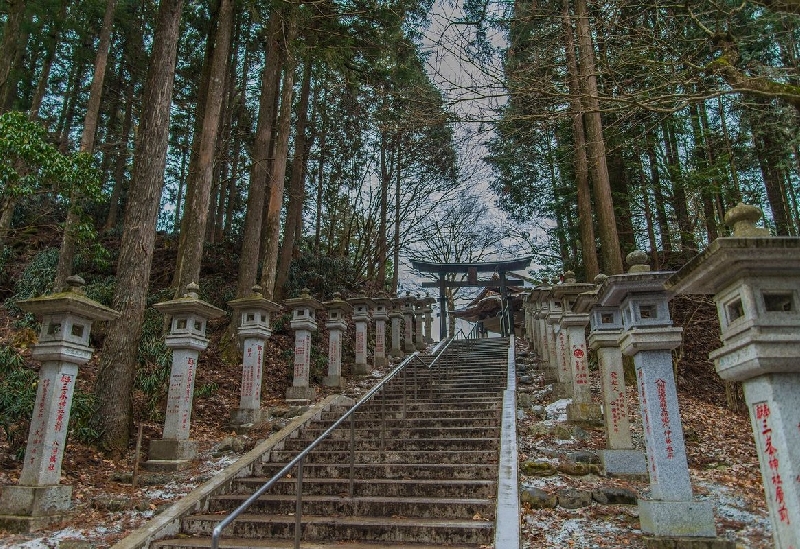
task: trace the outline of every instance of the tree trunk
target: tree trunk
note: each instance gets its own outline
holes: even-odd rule
[[[788,212],[788,206],[785,195],[781,189],[781,180],[782,176],[778,161],[780,156],[776,152],[776,143],[767,130],[754,136],[755,147],[762,174],[767,197],[778,236],[791,236],[790,218]]]
[[[205,105],[199,143],[196,166],[189,168],[189,172],[196,175],[188,181],[185,210],[182,221],[175,275],[173,281],[176,297],[182,296],[189,284],[199,282],[209,209],[216,145],[219,132],[222,105],[225,91],[224,87],[233,28],[233,0],[221,0],[218,15],[217,30],[214,37],[209,39],[214,42],[210,68],[209,86],[205,93]]]
[[[26,2],[22,0],[7,0],[7,16],[3,31],[3,37],[0,46],[0,115],[5,111],[7,106],[5,100],[11,93],[11,88],[17,88],[12,73],[13,69],[25,45],[26,34],[23,30]]]
[[[689,210],[683,173],[678,152],[677,138],[675,132],[673,119],[664,120],[662,125],[668,168],[672,185],[673,205],[677,220],[680,238],[682,258],[687,259],[699,251],[694,234],[693,225],[689,215]]]
[[[133,100],[134,88],[133,83],[129,80],[125,86],[125,109],[121,132],[118,137],[120,143],[119,150],[116,156],[112,175],[113,187],[111,195],[109,199],[109,212],[104,227],[107,231],[113,228],[117,225],[117,220],[118,216],[123,187],[125,170],[129,153],[128,139],[133,125]],[[122,63],[120,69],[120,76],[122,72]]]
[[[588,163],[586,155],[586,140],[583,122],[583,111],[580,99],[581,95],[577,61],[575,53],[575,44],[569,9],[569,0],[563,0],[563,24],[565,36],[565,47],[567,66],[574,145],[574,165],[577,193],[577,204],[581,243],[581,251],[586,280],[591,281],[600,273],[595,238],[592,210]]]
[[[614,200],[615,219],[617,224],[620,247],[625,255],[636,249],[636,242],[633,223],[633,217],[629,197],[631,193],[627,168],[622,152],[623,148],[620,143],[612,144],[612,152],[608,154],[608,161],[610,177],[610,183]]]
[[[655,135],[653,131],[649,129],[646,140],[648,161],[650,172],[650,183],[653,190],[656,215],[661,241],[661,246],[665,256],[670,256],[672,249],[671,232],[669,226],[669,220],[666,212],[665,201],[661,185],[659,166],[655,146]]]
[[[401,164],[400,149],[398,143],[396,153],[395,187],[394,190],[394,221],[393,244],[393,263],[392,293],[397,295],[399,284],[399,275],[400,247],[401,231],[400,227],[401,219],[401,172],[400,168]],[[440,313],[445,315],[445,312]],[[451,331],[450,333],[456,333]]]
[[[594,193],[602,260],[604,272],[608,274],[618,274],[624,272],[615,218],[613,202],[606,159],[605,145],[598,96],[594,57],[594,51],[585,0],[575,0],[575,12],[579,49],[579,67],[581,78],[585,115],[587,146]]]
[[[282,209],[291,125],[292,104],[294,88],[295,59],[291,48],[298,28],[294,17],[290,14],[287,22],[288,26],[286,39],[286,61],[284,65],[280,110],[277,127],[275,154],[270,177],[270,190],[268,207],[263,238],[265,245],[264,261],[262,266],[261,285],[266,299],[272,299],[274,295],[277,272],[278,248],[280,233],[280,213]]]
[[[716,239],[718,235],[714,199],[714,182],[709,180],[709,165],[706,155],[706,137],[701,126],[700,117],[700,113],[697,104],[692,104],[689,109],[689,114],[691,123],[693,138],[693,154],[695,162],[695,169],[700,175],[702,180],[700,192],[705,220],[707,241],[709,243]]]
[[[386,285],[386,276],[387,250],[388,246],[387,239],[388,217],[388,194],[392,175],[387,156],[388,141],[385,129],[381,133],[380,158],[380,177],[379,200],[379,217],[376,252],[377,274],[377,279],[382,291]]]
[[[294,154],[289,185],[289,197],[284,232],[284,236],[277,267],[274,297],[279,300],[285,297],[285,285],[287,281],[296,241],[302,236],[302,230],[298,230],[298,225],[302,228],[302,215],[305,198],[305,185],[306,165],[309,148],[312,144],[306,133],[313,64],[311,57],[307,57],[305,64],[297,112],[297,117],[295,129]]]
[[[652,266],[655,271],[659,271],[661,268],[656,237],[652,210],[647,183],[647,179],[642,162],[642,152],[640,151],[636,154],[639,161],[639,177],[641,184],[641,190],[646,226],[646,230],[650,247],[653,264]]]
[[[135,153],[133,173],[125,214],[124,226],[118,263],[117,284],[113,302],[114,306],[121,314],[119,318],[111,322],[102,351],[95,392],[99,402],[98,417],[102,424],[102,444],[112,455],[119,455],[127,449],[131,424],[132,393],[137,361],[137,349],[141,334],[154,246],[156,225],[165,169],[176,58],[183,0],[161,0],[159,7],[151,57],[143,94],[143,107]]]
[[[96,56],[93,77],[88,100],[80,146],[80,151],[89,154],[93,153],[99,117],[103,87],[108,59],[112,31],[117,0],[108,0],[107,3]],[[82,192],[74,190],[70,197],[70,203],[64,227],[61,245],[54,283],[54,291],[60,291],[66,288],[66,280],[72,273],[77,236],[77,229],[80,222]]]
[[[244,297],[250,294],[252,288],[256,283],[259,260],[266,192],[269,180],[272,135],[274,120],[274,106],[280,78],[280,71],[283,61],[281,46],[283,28],[279,14],[275,11],[270,16],[267,32],[269,46],[265,65],[262,73],[258,120],[253,148],[249,190],[247,200],[242,245],[237,283],[237,297]]]
[[[38,119],[38,115],[41,104],[44,97],[53,63],[55,59],[61,34],[63,21],[67,18],[67,2],[62,0],[58,16],[53,22],[49,34],[49,39],[46,45],[45,57],[42,66],[35,92],[31,101],[31,105],[29,109],[29,115],[31,119]]]

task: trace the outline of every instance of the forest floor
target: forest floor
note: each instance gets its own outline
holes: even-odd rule
[[[93,447],[70,440],[65,451],[61,483],[73,486],[73,513],[68,520],[32,534],[13,534],[0,530],[0,548],[50,548],[73,549],[107,548],[214,475],[289,421],[290,410],[282,403],[289,382],[284,364],[292,351],[289,333],[277,333],[271,338],[265,362],[264,406],[274,414],[270,423],[246,436],[235,436],[225,427],[231,408],[237,404],[241,367],[224,358],[225,326],[210,323],[212,344],[201,357],[196,383],[197,393],[192,418],[192,438],[200,442],[200,458],[192,468],[158,484],[133,486],[130,479],[134,466],[134,444],[122,459],[112,460]],[[724,390],[707,359],[708,351],[718,346],[716,313],[708,300],[683,300],[672,312],[677,324],[685,324],[684,345],[679,351],[677,364],[679,399],[695,496],[713,502],[718,535],[735,541],[743,549],[766,549],[772,546],[757,458],[747,415],[727,410]],[[525,505],[522,514],[522,548],[644,548],[635,505],[591,505],[571,510],[560,507],[534,510]],[[534,383],[520,386],[520,394],[528,393],[532,403],[522,411],[518,425],[520,463],[530,460],[558,461],[571,452],[600,450],[605,444],[602,429],[576,429],[565,424],[564,402],[552,402],[546,389],[534,378]],[[521,476],[521,485],[536,487],[552,493],[567,487],[589,491],[608,486],[627,488],[640,495],[648,488],[645,482],[627,482],[595,475],[574,476],[560,473],[544,477]],[[16,484],[22,467],[18,456],[0,430],[0,485]],[[21,334],[4,307],[0,307],[0,344],[14,346],[29,360],[29,351],[25,348],[34,334]],[[134,421],[143,428],[144,449],[149,440],[159,438],[164,419],[139,412]],[[90,393],[98,368],[95,360],[80,369],[77,388]],[[629,412],[636,442],[641,446],[641,427],[635,390],[629,390]],[[376,370],[371,378],[350,382],[344,393],[356,397],[364,392],[381,376]],[[134,396],[135,408],[142,411],[149,396],[138,390]],[[517,352],[527,353],[527,343],[520,339]],[[332,393],[330,389],[321,389],[320,399]],[[164,409],[160,401],[154,408]]]

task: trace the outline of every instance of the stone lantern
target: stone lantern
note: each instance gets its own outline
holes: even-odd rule
[[[401,344],[401,332],[402,334],[401,325],[403,314],[401,308],[403,301],[402,299],[395,297],[392,300],[392,308],[389,317],[391,320],[391,347],[389,353],[390,356],[394,358],[402,358],[404,354]]]
[[[414,307],[414,341],[416,350],[423,350],[427,347],[424,335],[424,324],[426,305],[424,299],[418,295]]]
[[[432,328],[433,318],[432,316],[433,310],[432,306],[437,300],[426,294],[422,301],[423,305],[422,311],[424,314],[424,342],[431,345],[434,341],[432,335]]]
[[[355,361],[353,369],[353,375],[366,375],[369,371],[369,367],[367,362],[368,348],[368,325],[371,318],[370,312],[374,305],[371,299],[362,295],[346,300],[353,306],[353,319],[356,328],[355,355]]]
[[[659,536],[715,537],[714,519],[710,501],[693,501],[692,491],[674,377],[671,351],[682,343],[681,328],[673,327],[668,308],[668,294],[663,287],[672,272],[649,272],[646,253],[638,251],[627,255],[626,261],[630,266],[629,274],[610,276],[601,286],[598,293],[598,304],[602,307],[618,307],[621,311],[623,330],[619,342],[622,353],[633,357],[637,375],[637,383],[646,445],[650,484],[650,497],[638,500],[640,524],[642,532]]]
[[[767,230],[754,226],[762,215],[758,208],[741,203],[727,213],[725,223],[734,227],[733,237],[719,238],[667,281],[667,290],[677,294],[713,294],[721,327],[722,347],[710,353],[718,373],[725,381],[742,381],[755,439],[776,549],[800,548],[800,401],[800,237],[770,237]]]
[[[226,313],[222,310],[198,298],[199,285],[191,282],[187,287],[187,293],[181,298],[155,304],[155,308],[171,319],[170,330],[165,339],[165,345],[173,351],[173,355],[162,439],[151,441],[148,459],[145,465],[149,470],[174,471],[186,468],[197,453],[197,442],[189,439],[192,407],[199,353],[207,348],[209,341],[205,334],[208,320],[218,318]]]
[[[547,295],[548,303],[548,311],[546,320],[549,339],[548,343],[549,351],[549,360],[551,368],[556,374],[558,381],[554,388],[554,394],[560,398],[571,398],[573,389],[571,371],[567,351],[567,331],[561,329],[561,322],[563,315],[563,309],[562,300],[555,295],[560,284],[553,284],[550,291]]]
[[[62,520],[71,507],[72,486],[60,485],[61,470],[74,387],[79,367],[91,359],[93,351],[89,344],[92,322],[114,320],[120,314],[88,298],[82,293],[83,279],[74,275],[67,279],[69,290],[51,295],[19,301],[18,307],[41,318],[41,328],[38,341],[32,348],[32,358],[41,362],[35,404],[28,437],[22,471],[17,485],[4,486],[0,495],[0,515],[5,515],[2,520],[4,527],[24,532],[40,529],[50,523]]]
[[[392,301],[387,295],[380,295],[372,300],[373,304],[372,316],[375,322],[375,340],[374,355],[373,359],[375,368],[381,368],[388,365],[388,359],[386,355],[386,323],[389,319],[389,314],[392,307]]]
[[[549,313],[549,302],[548,295],[551,290],[551,286],[543,284],[536,287],[532,293],[535,297],[536,303],[535,323],[537,326],[537,331],[536,348],[540,358],[543,362],[547,363],[552,371],[553,365],[550,361],[550,342],[552,338],[552,334],[548,334],[548,328],[547,317]]]
[[[410,354],[416,352],[416,347],[414,343],[414,322],[415,298],[409,294],[411,293],[406,291],[406,296],[403,298],[401,306],[401,311],[403,315],[404,325],[404,340],[403,349],[406,354]]]
[[[352,313],[352,306],[341,298],[341,294],[336,292],[331,301],[324,302],[323,305],[326,309],[327,313],[327,320],[325,325],[329,335],[328,366],[328,374],[323,380],[323,385],[330,386],[340,387],[344,385],[344,380],[341,375],[342,351],[342,335],[347,329],[346,315]]]
[[[310,386],[311,348],[311,333],[317,330],[316,311],[323,308],[323,304],[311,296],[308,289],[303,289],[299,297],[285,300],[285,307],[292,309],[292,319],[290,324],[295,333],[294,362],[294,369],[293,384],[287,390],[287,402],[294,404],[306,404],[316,399],[316,389]]]
[[[565,283],[554,287],[553,292],[554,297],[561,300],[562,314],[560,323],[559,340],[562,333],[566,336],[566,347],[562,359],[568,362],[569,370],[562,378],[562,382],[568,383],[569,378],[572,382],[572,401],[567,408],[568,421],[583,422],[598,421],[600,417],[600,410],[598,406],[592,404],[591,397],[588,361],[588,354],[585,336],[585,332],[589,322],[589,314],[585,312],[575,312],[574,307],[576,300],[581,293],[594,289],[594,285],[589,283],[576,283],[574,272],[568,271],[565,275]]]
[[[590,333],[587,341],[590,349],[596,352],[600,372],[603,414],[606,437],[606,449],[600,451],[600,458],[606,474],[613,476],[629,476],[638,477],[647,475],[647,464],[643,453],[633,449],[628,413],[627,398],[621,350],[618,343],[623,327],[621,311],[616,307],[597,307],[597,289],[580,295],[576,301],[575,310],[590,313]],[[602,274],[595,277],[595,283],[600,286],[608,277]]]
[[[227,302],[233,310],[234,318],[239,318],[238,335],[243,351],[242,376],[239,407],[232,410],[231,425],[240,430],[262,423],[261,394],[264,353],[266,343],[271,334],[270,324],[271,314],[281,310],[279,305],[263,297],[260,286],[254,286],[251,295]]]
[[[533,350],[537,352],[540,352],[537,339],[538,337],[536,321],[536,314],[538,311],[538,304],[537,300],[539,292],[534,288],[529,292],[525,298],[523,307],[525,314],[525,334],[527,339],[531,342]]]

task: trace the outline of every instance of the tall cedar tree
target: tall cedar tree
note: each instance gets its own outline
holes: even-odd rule
[[[143,108],[134,157],[133,174],[128,195],[117,272],[117,284],[112,306],[121,313],[119,318],[111,323],[102,351],[95,392],[99,402],[98,417],[102,424],[102,445],[113,455],[118,455],[127,449],[132,419],[132,393],[137,361],[137,350],[141,334],[155,239],[156,224],[164,178],[177,49],[183,0],[162,0],[159,6],[148,73],[143,92]]]

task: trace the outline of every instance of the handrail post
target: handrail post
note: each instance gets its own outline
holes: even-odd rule
[[[381,392],[381,411],[380,434],[380,452],[382,456],[385,448],[385,413],[386,391],[385,385]]]
[[[403,386],[402,393],[403,397],[402,412],[402,419],[405,419],[407,415],[407,410],[406,406],[407,404],[406,389],[407,391],[406,385],[407,379],[406,375],[406,371],[404,369],[403,373],[402,386]]]
[[[302,502],[303,480],[303,471],[305,458],[301,458],[297,466],[297,485],[296,490],[295,521],[294,544],[294,549],[299,549],[300,545],[302,514]]]
[[[349,497],[353,498],[354,492],[354,464],[355,460],[354,457],[355,446],[354,425],[354,418],[355,414],[350,415],[350,442],[349,446],[350,450],[349,457],[349,490],[348,488]]]

